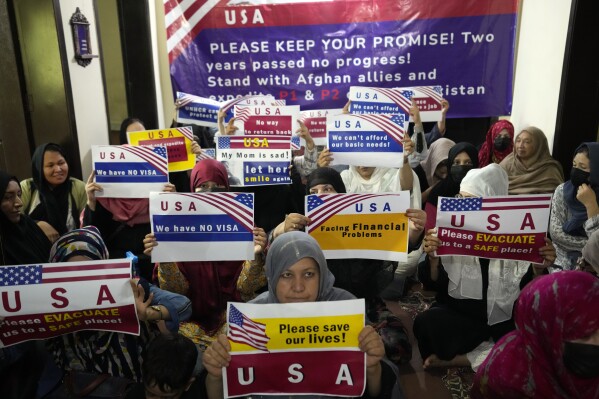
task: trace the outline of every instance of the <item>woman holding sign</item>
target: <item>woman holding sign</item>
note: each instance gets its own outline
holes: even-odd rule
[[[271,245],[266,260],[266,268],[269,290],[252,301],[252,303],[269,304],[298,302],[335,301],[355,298],[349,292],[333,287],[334,278],[328,269],[325,258],[316,240],[302,232],[291,232],[280,237]],[[360,350],[366,354],[366,389],[363,398],[400,398],[396,368],[384,360],[384,346],[380,337],[371,326],[365,326],[358,336]],[[226,335],[222,334],[209,348],[204,355],[203,362],[208,374],[206,381],[207,392],[211,399],[223,397],[222,367],[227,367],[231,358],[229,353],[231,347]],[[280,397],[268,395],[268,399]]]
[[[557,255],[555,265],[567,270],[574,270],[581,253],[582,249],[591,235],[599,229],[599,143],[588,142],[580,145],[576,150],[569,180],[557,187],[552,199],[550,226],[550,234],[556,247]]]
[[[545,268],[555,261],[555,249],[548,238],[539,252],[544,259],[543,264],[533,264],[529,262],[480,258],[473,256],[436,256],[436,250],[442,244],[441,239],[436,236],[436,229],[430,229],[424,240],[425,262],[421,265],[425,270],[420,274],[423,284],[437,290],[437,301],[430,309],[417,316],[414,323],[414,333],[417,339],[421,356],[424,361],[424,368],[450,366],[478,366],[492,346],[489,340],[496,341],[514,328],[512,317],[512,308],[522,286],[532,278],[545,272]],[[459,194],[463,197],[486,197],[507,195],[508,187],[508,176],[498,164],[490,164],[484,168],[470,170],[461,182]]]

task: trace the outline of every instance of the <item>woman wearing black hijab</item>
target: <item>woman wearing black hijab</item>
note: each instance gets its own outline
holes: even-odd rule
[[[85,183],[78,179],[69,176],[69,168],[65,158],[64,150],[59,145],[52,143],[47,143],[37,147],[32,157],[32,177],[23,181],[21,184],[23,207],[22,211],[36,221],[45,234],[52,242],[61,235],[80,226],[80,215],[86,203]]]

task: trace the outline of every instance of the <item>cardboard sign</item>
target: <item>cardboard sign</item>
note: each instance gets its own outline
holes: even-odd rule
[[[195,155],[191,151],[191,145],[193,138],[192,127],[182,127],[180,128],[174,128],[159,130],[150,130],[134,132],[128,132],[127,135],[129,144],[136,146],[164,146],[167,148],[169,164],[169,172],[185,171],[192,169],[195,165]]]

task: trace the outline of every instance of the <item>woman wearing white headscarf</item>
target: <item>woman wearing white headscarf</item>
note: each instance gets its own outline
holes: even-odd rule
[[[492,346],[489,340],[497,341],[501,336],[514,329],[512,314],[512,307],[522,287],[535,276],[545,273],[545,268],[555,260],[555,249],[549,240],[539,251],[544,260],[543,264],[533,265],[529,262],[480,258],[472,256],[435,256],[435,252],[441,244],[441,240],[436,236],[436,229],[432,229],[427,232],[424,242],[424,250],[427,255],[425,260],[421,266],[425,268],[422,274],[423,284],[437,290],[437,302],[429,309],[415,318],[414,331],[425,367],[471,365],[474,369],[480,364]],[[470,170],[461,182],[460,193],[463,197],[486,197],[508,195],[508,175],[498,164],[491,164],[483,168]]]
[[[270,247],[266,260],[266,272],[269,290],[249,302],[263,304],[323,301],[332,301],[354,299],[355,297],[347,291],[333,287],[334,277],[327,267],[326,259],[316,240],[306,233],[294,231],[281,235]],[[365,326],[358,338],[361,351],[366,352],[367,384],[363,398],[388,398],[392,399],[401,397],[397,376],[397,369],[384,358],[385,350],[381,339],[371,326]],[[222,398],[222,367],[227,367],[230,359],[230,345],[225,335],[220,335],[204,354],[203,361],[207,371],[206,384],[209,399]],[[273,399],[283,397],[269,395],[264,397]],[[253,396],[253,398],[262,398],[263,396]]]

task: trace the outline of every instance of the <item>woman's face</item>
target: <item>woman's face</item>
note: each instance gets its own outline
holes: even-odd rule
[[[226,191],[226,186],[217,183],[213,181],[207,181],[203,183],[201,183],[198,187],[194,188],[195,192],[209,192],[214,190],[215,189],[225,189]]]
[[[312,186],[309,191],[310,194],[326,194],[337,193],[334,187],[330,184],[317,184],[319,185]]]
[[[65,182],[68,177],[69,168],[67,163],[63,156],[59,152],[53,151],[46,151],[44,154],[43,165],[43,169],[44,177],[48,184],[52,187],[57,186]]]
[[[317,262],[311,258],[302,258],[282,273],[277,283],[276,290],[276,296],[280,303],[307,302],[315,302],[318,296],[320,276],[320,271]]]
[[[373,173],[376,168],[374,167],[369,167],[357,166],[356,168],[358,173],[362,178],[366,179],[370,179]]]
[[[570,342],[586,344],[595,345],[599,346],[599,329],[587,337],[575,340],[573,340]]]
[[[472,161],[467,152],[463,151],[464,152],[461,152],[454,158],[453,165],[459,165],[464,166],[466,165],[471,166],[473,165]]]
[[[531,134],[523,130],[518,136],[515,141],[515,146],[516,154],[520,159],[525,160],[529,159],[533,155],[535,150],[533,142],[533,138]]]
[[[589,173],[591,172],[590,167],[590,160],[586,154],[582,152],[576,154],[573,160],[573,168],[577,168]]]
[[[503,129],[498,133],[497,137],[506,138],[510,138],[510,137],[509,133],[507,129]]]
[[[448,174],[447,160],[444,161],[439,163],[436,168],[433,175],[433,182],[435,183],[440,181],[446,178]]]
[[[21,187],[16,181],[12,180],[9,183],[5,192],[0,206],[2,211],[8,220],[13,223],[18,223],[20,220],[20,209],[22,208],[23,204],[21,200]]]

